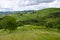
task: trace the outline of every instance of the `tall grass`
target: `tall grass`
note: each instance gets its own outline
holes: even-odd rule
[[[1,35],[0,33],[0,40],[60,40],[60,33],[54,32],[45,31],[37,30],[30,30],[26,31],[20,31],[8,34],[7,34],[4,32],[2,32],[6,34],[5,35]]]

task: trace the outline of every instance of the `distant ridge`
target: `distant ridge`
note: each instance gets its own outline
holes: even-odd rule
[[[56,11],[54,12],[59,11],[60,11],[60,8],[44,8],[46,9],[36,10],[30,10],[18,11],[10,11],[0,12],[0,14],[8,14],[17,13],[24,12],[28,12],[37,11],[35,12],[39,11],[43,13],[44,12],[48,12],[53,11],[51,12]]]

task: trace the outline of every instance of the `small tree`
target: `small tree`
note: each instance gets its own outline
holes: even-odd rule
[[[6,16],[2,18],[4,19],[0,21],[2,22],[0,22],[4,30],[5,28],[6,32],[7,30],[11,32],[12,31],[16,29],[17,29],[17,27],[16,18],[15,18],[11,16]]]

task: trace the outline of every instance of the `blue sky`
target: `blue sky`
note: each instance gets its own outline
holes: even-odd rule
[[[45,8],[49,8],[53,7],[56,8],[60,8],[60,0],[0,0],[0,11],[17,11],[30,10],[36,10]]]

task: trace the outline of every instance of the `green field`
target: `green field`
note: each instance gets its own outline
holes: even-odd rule
[[[3,32],[1,33],[0,31],[0,40],[60,40],[60,33],[56,32],[49,31],[39,30],[34,30],[22,31],[18,30],[17,32],[9,33]]]

